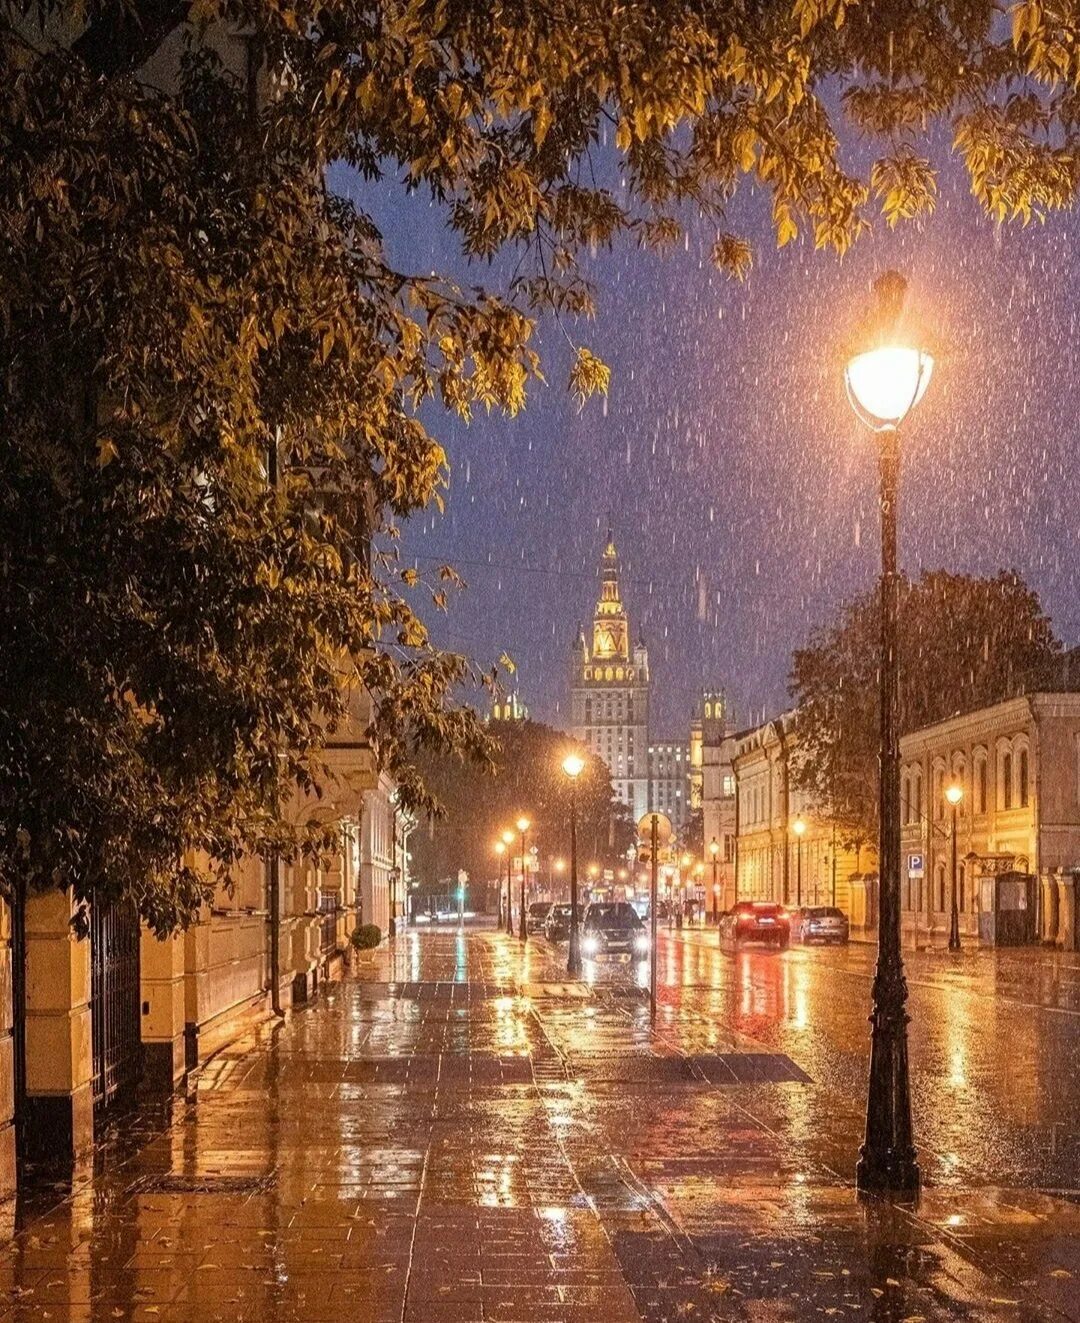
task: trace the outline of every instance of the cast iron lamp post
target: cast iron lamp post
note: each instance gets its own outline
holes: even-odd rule
[[[719,895],[718,872],[718,858],[720,850],[719,843],[715,837],[711,841],[709,847],[712,868],[713,922],[718,925],[719,921]]]
[[[514,832],[507,828],[502,834],[502,840],[507,852],[506,899],[506,924],[505,929],[508,934],[513,935],[512,908],[512,852],[511,847],[514,837]]]
[[[874,308],[849,356],[844,373],[847,396],[858,417],[879,436],[879,476],[881,523],[879,710],[879,911],[878,958],[872,990],[871,1052],[865,1137],[856,1171],[856,1186],[862,1194],[894,1193],[913,1197],[919,1189],[920,1176],[912,1130],[905,1004],[907,996],[900,941],[900,761],[897,716],[898,663],[897,654],[898,581],[897,564],[897,503],[900,455],[897,428],[925,392],[934,362],[904,317],[906,281],[893,271],[874,282]]]
[[[516,824],[520,837],[520,863],[521,867],[520,896],[519,935],[521,942],[527,942],[526,903],[526,834],[531,824],[527,817],[523,816],[518,819]]]
[[[577,780],[584,767],[584,759],[572,752],[563,761],[562,768],[570,780],[570,919],[568,947],[568,976],[579,977],[581,970],[577,865],[576,808],[576,790]]]
[[[802,908],[802,879],[801,850],[802,838],[806,829],[806,821],[799,815],[795,819],[792,825],[792,829],[796,837],[797,855],[797,873],[796,908]]]
[[[957,880],[957,829],[958,807],[963,797],[963,787],[958,783],[952,783],[945,791],[946,798],[951,806],[951,908],[948,947],[949,951],[961,951],[959,925],[958,887]]]

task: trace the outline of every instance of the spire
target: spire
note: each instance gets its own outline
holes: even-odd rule
[[[612,532],[609,528],[600,563],[601,588],[594,615],[592,654],[594,658],[625,660],[629,658],[629,627],[626,612],[620,596],[618,556]]]

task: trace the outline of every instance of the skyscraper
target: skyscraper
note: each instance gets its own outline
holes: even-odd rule
[[[620,594],[618,555],[610,530],[600,563],[601,586],[592,624],[591,643],[580,626],[574,644],[571,675],[571,711],[573,735],[610,767],[615,795],[630,807],[636,821],[649,809],[649,781],[648,760],[649,688],[648,653],[643,641],[631,645],[630,622]]]

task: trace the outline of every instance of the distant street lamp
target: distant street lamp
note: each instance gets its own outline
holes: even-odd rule
[[[576,814],[576,790],[577,780],[584,768],[584,759],[572,752],[563,760],[562,769],[570,780],[570,917],[568,948],[568,976],[579,977],[581,970],[577,860]]]
[[[520,864],[521,868],[520,899],[519,937],[522,942],[527,942],[526,905],[526,834],[531,824],[527,817],[523,816],[517,820],[516,825],[520,835]]]
[[[802,838],[806,830],[806,821],[798,814],[792,825],[792,829],[796,837],[797,853],[797,909],[802,907],[802,871],[801,858]]]
[[[513,830],[507,829],[502,832],[502,840],[507,852],[506,901],[506,923],[505,928],[508,934],[513,935],[512,908],[512,852],[511,848],[514,838]]]
[[[713,922],[718,925],[719,921],[719,895],[718,872],[718,858],[721,846],[715,837],[710,842],[709,849],[711,857],[712,871],[713,915]]]
[[[953,783],[946,788],[945,795],[951,807],[951,909],[948,947],[949,951],[961,951],[959,925],[958,887],[957,878],[957,825],[958,807],[963,798],[963,787],[958,783]]]
[[[922,398],[931,377],[934,361],[904,317],[906,281],[893,271],[875,281],[873,310],[860,330],[845,367],[845,384],[849,400],[858,418],[880,436],[879,475],[881,526],[879,701],[879,913],[878,958],[872,990],[872,1035],[865,1138],[857,1167],[856,1184],[862,1193],[916,1194],[920,1176],[912,1130],[905,1005],[907,993],[901,950],[900,913],[900,758],[897,715],[898,655],[897,502],[900,458],[898,428],[912,407]]]
[[[501,839],[495,842],[493,848],[498,860],[498,882],[499,904],[498,925],[501,930],[503,924],[503,916],[502,865],[502,857],[506,851],[506,846]]]

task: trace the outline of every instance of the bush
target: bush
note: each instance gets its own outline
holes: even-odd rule
[[[382,937],[381,929],[376,925],[368,923],[360,925],[351,934],[350,941],[353,948],[359,951],[373,949],[380,944]]]

